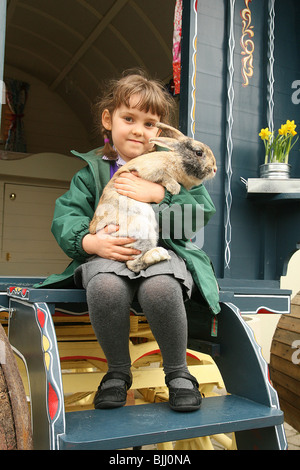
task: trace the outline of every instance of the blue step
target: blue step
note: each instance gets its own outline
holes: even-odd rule
[[[233,432],[275,426],[283,423],[283,414],[281,410],[265,406],[235,395],[204,398],[200,410],[192,412],[182,413],[172,411],[167,403],[158,403],[142,405],[126,406],[121,408],[106,410],[93,410],[72,412],[66,413],[66,434],[59,435],[59,448],[63,450],[80,450],[119,449],[179,440],[222,433]]]

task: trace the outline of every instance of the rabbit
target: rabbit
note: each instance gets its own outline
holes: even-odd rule
[[[109,224],[119,225],[119,231],[112,235],[133,238],[137,241],[127,246],[132,246],[136,249],[142,251],[132,260],[126,261],[127,268],[137,273],[151,265],[170,258],[167,250],[161,247],[157,247],[158,235],[158,226],[155,214],[151,204],[137,201],[126,196],[120,195],[114,187],[114,181],[122,173],[136,171],[141,178],[161,184],[173,195],[178,194],[182,185],[188,190],[206,180],[214,177],[217,170],[216,161],[212,151],[207,145],[187,137],[178,130],[166,124],[159,122],[155,125],[168,136],[151,138],[150,142],[170,150],[168,151],[158,151],[137,157],[120,168],[105,187],[94,215],[89,227],[90,233],[94,234]]]

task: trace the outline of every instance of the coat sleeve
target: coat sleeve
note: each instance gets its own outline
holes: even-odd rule
[[[206,225],[212,216],[215,214],[216,210],[212,200],[209,194],[204,185],[200,185],[195,187],[188,191],[184,188],[181,189],[186,193],[186,196],[191,204],[193,203],[192,200],[198,205],[201,205],[204,213],[204,225]]]
[[[85,167],[74,176],[71,182],[70,189],[56,201],[54,215],[52,223],[51,230],[56,240],[61,248],[69,257],[83,262],[88,256],[82,248],[82,239],[89,231],[89,224],[94,214],[95,198],[95,188],[91,187],[92,180],[89,167]]]
[[[188,240],[191,238],[205,226],[216,211],[215,207],[205,187],[202,184],[189,190],[189,191],[182,186],[179,195],[173,195],[166,190],[165,197],[161,203],[153,207],[158,216],[162,239],[175,238],[184,240]]]

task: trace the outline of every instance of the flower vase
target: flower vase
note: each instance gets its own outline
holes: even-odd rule
[[[288,179],[290,176],[290,172],[291,166],[287,163],[278,163],[274,162],[276,163],[270,163],[264,164],[260,166],[260,178],[281,179]]]

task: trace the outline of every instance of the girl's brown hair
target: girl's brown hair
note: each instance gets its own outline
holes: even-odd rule
[[[172,114],[174,110],[175,104],[174,100],[161,82],[148,78],[145,72],[138,70],[130,70],[123,73],[122,77],[118,80],[112,80],[107,83],[106,90],[100,99],[95,105],[96,124],[104,139],[104,146],[101,153],[114,161],[118,156],[112,146],[111,137],[111,132],[105,129],[102,124],[102,113],[106,108],[112,116],[115,110],[122,105],[129,107],[131,97],[136,94],[140,95],[140,100],[137,104],[137,108],[146,112],[150,111],[153,114],[158,114],[162,123],[171,124]]]

